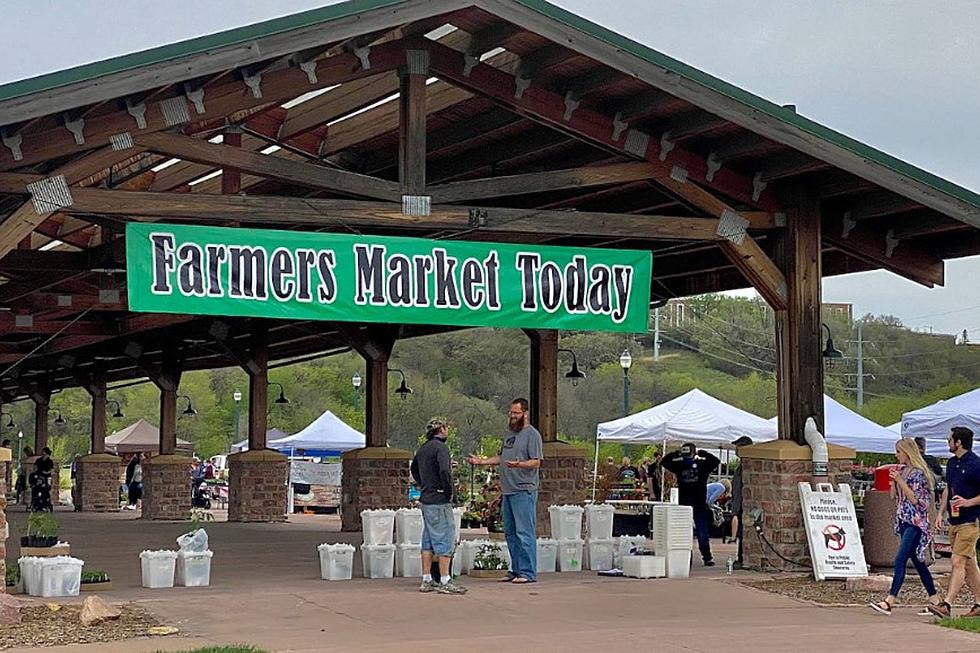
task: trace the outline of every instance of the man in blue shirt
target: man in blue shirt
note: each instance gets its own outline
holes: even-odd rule
[[[980,568],[978,568],[976,547],[980,532],[980,458],[972,450],[974,433],[969,429],[964,427],[953,427],[948,437],[949,450],[953,455],[946,467],[947,486],[943,493],[936,525],[941,530],[944,513],[949,512],[949,529],[953,567],[946,599],[938,604],[929,606],[929,612],[946,618],[951,615],[951,603],[957,597],[965,579],[973,593],[975,602],[970,611],[963,616],[980,617]]]

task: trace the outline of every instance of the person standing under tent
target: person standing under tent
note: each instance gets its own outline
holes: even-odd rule
[[[707,482],[710,476],[720,465],[720,459],[703,450],[697,450],[693,443],[684,443],[680,449],[663,456],[662,467],[676,475],[679,489],[679,501],[681,505],[691,506],[693,510],[694,524],[700,552],[705,566],[712,567],[714,563],[710,547],[710,533],[711,517],[707,502]]]
[[[420,501],[423,520],[423,529],[421,545],[422,581],[419,591],[461,595],[468,590],[451,579],[451,560],[454,548],[455,530],[453,511],[453,486],[451,457],[446,441],[448,437],[448,424],[444,419],[435,417],[427,423],[425,436],[427,440],[417,451],[411,465],[411,475],[421,492]],[[438,584],[434,582],[431,573],[433,556],[438,558],[440,580]]]
[[[622,457],[622,463],[618,470],[618,480],[621,482],[633,482],[638,478],[640,473],[637,467],[633,465],[631,459],[627,456]]]
[[[537,555],[536,522],[537,500],[539,485],[539,469],[543,455],[543,444],[541,434],[529,422],[529,402],[523,398],[516,398],[511,403],[509,414],[509,433],[505,435],[500,455],[489,458],[472,455],[467,460],[474,465],[498,465],[502,492],[502,509],[505,535],[512,562],[508,576],[501,581],[517,584],[537,582]]]
[[[941,529],[944,514],[949,513],[949,535],[952,548],[953,568],[945,600],[928,608],[930,612],[941,617],[951,616],[951,603],[956,599],[965,580],[974,595],[974,606],[963,616],[972,617],[980,616],[980,569],[977,564],[977,543],[980,533],[978,526],[980,519],[980,458],[972,450],[974,433],[966,427],[953,427],[948,437],[948,447],[953,456],[947,463],[946,474],[947,485],[943,493],[936,522],[937,530]]]
[[[933,540],[929,522],[929,509],[932,503],[934,479],[931,470],[923,459],[915,442],[908,438],[902,438],[896,445],[896,457],[901,469],[892,469],[890,473],[891,480],[890,493],[896,500],[896,514],[894,520],[894,529],[901,541],[895,558],[893,579],[889,593],[884,600],[869,604],[871,608],[883,614],[891,614],[899,592],[904,582],[907,565],[910,559],[919,575],[930,601],[934,605],[938,604],[939,599],[931,573],[924,560]]]

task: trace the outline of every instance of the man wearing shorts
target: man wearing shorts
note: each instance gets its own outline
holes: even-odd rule
[[[929,606],[929,611],[942,617],[951,616],[951,605],[958,595],[965,579],[974,595],[974,606],[963,616],[972,617],[980,616],[980,568],[978,568],[976,547],[980,531],[980,459],[972,450],[974,432],[964,427],[953,427],[948,437],[949,450],[953,455],[946,467],[947,486],[943,493],[936,525],[941,530],[944,513],[949,513],[949,533],[952,550],[953,567],[946,599],[938,604]]]
[[[451,562],[455,541],[455,529],[452,500],[453,488],[450,453],[446,441],[448,434],[448,424],[443,418],[432,418],[426,428],[426,442],[416,453],[411,465],[411,474],[421,493],[420,500],[423,519],[423,530],[421,546],[422,576],[421,592],[437,592],[445,594],[465,594],[467,590],[451,579]],[[438,558],[440,582],[434,583],[431,573],[433,555]]]

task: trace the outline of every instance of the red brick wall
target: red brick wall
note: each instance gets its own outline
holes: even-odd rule
[[[121,461],[118,457],[108,454],[93,454],[81,457],[77,460],[76,475],[76,498],[80,510],[88,512],[106,512],[119,511],[120,507],[119,496],[120,483],[119,478]]]
[[[147,457],[143,462],[143,490],[142,519],[183,521],[189,518],[191,506],[191,469],[192,459],[184,456],[170,455],[161,455]]]
[[[287,488],[288,462],[285,456],[273,452],[257,451],[234,455],[229,458],[229,521],[246,522],[284,522],[287,503]],[[260,454],[263,459],[255,459]],[[246,454],[252,454],[251,458]]]
[[[349,532],[361,531],[360,511],[371,509],[396,509],[408,506],[408,494],[410,482],[410,461],[408,451],[399,457],[390,458],[368,457],[357,457],[358,453],[366,450],[359,450],[343,457],[342,478],[342,530]]]
[[[587,473],[587,454],[583,451],[567,447],[554,451],[548,450],[562,443],[547,443],[545,453],[540,469],[540,484],[537,508],[537,532],[540,537],[550,537],[551,533],[548,507],[552,505],[581,504],[589,498],[590,487],[588,481],[590,477]]]

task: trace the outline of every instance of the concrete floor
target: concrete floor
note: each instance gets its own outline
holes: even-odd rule
[[[194,645],[243,642],[274,651],[508,651],[589,651],[627,647],[653,651],[776,652],[902,650],[909,652],[980,651],[980,635],[940,629],[908,607],[887,618],[860,608],[821,608],[728,583],[723,564],[707,570],[696,563],[691,580],[639,580],[600,578],[592,573],[545,574],[535,586],[513,586],[463,577],[471,591],[464,597],[418,594],[416,579],[370,580],[330,583],[319,580],[315,546],[321,542],[359,542],[359,534],[341,534],[336,517],[294,516],[287,525],[214,523],[208,529],[214,553],[211,588],[141,589],[138,555],[144,549],[175,548],[175,539],[187,526],[179,523],[143,523],[131,513],[104,515],[58,513],[64,536],[89,569],[106,569],[112,574],[114,589],[104,597],[114,601],[139,603],[182,631],[182,638],[44,649],[50,653],[115,653],[181,649]],[[11,512],[11,538],[18,537],[24,514]],[[716,557],[724,562],[732,547],[715,543]],[[16,559],[16,539],[10,542],[8,562]]]

